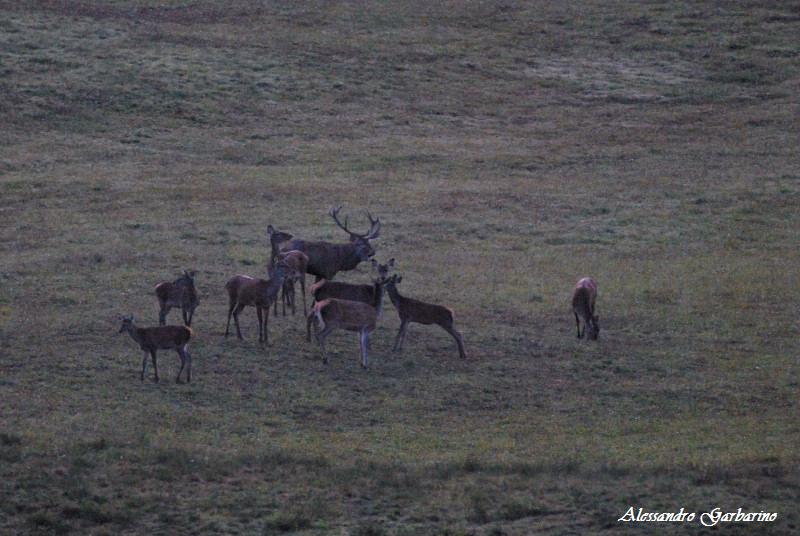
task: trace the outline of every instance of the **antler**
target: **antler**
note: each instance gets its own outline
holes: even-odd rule
[[[369,240],[377,238],[379,234],[381,225],[379,218],[373,218],[370,212],[367,210],[367,214],[370,221],[370,227],[367,233],[361,234],[352,231],[347,228],[348,218],[346,217],[343,225],[339,219],[338,215],[342,207],[340,206],[330,208],[329,214],[334,220],[339,227],[352,236],[359,237],[366,240]]]
[[[331,207],[329,214],[334,220],[337,225],[346,232],[353,235],[357,235],[357,233],[354,233],[347,228],[347,222],[348,220],[346,216],[344,225],[339,221],[338,215],[342,207],[341,205],[337,207]]]
[[[378,238],[381,226],[380,218],[373,218],[369,210],[368,209],[367,214],[370,221],[370,229],[364,237],[367,240],[375,239]]]

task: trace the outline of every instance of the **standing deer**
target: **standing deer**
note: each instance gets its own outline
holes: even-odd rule
[[[600,330],[598,322],[599,318],[595,313],[595,305],[597,294],[597,283],[592,277],[584,277],[577,282],[572,299],[572,307],[575,317],[577,328],[577,338],[581,339],[588,330],[588,338],[592,340],[597,340]],[[584,320],[584,329],[581,331],[580,318]]]
[[[360,302],[330,298],[314,304],[312,312],[309,318],[316,319],[318,330],[316,336],[320,346],[323,358],[323,363],[327,364],[328,360],[324,344],[327,336],[336,329],[343,329],[349,331],[355,331],[359,333],[361,353],[361,366],[366,369],[368,365],[368,358],[369,336],[375,328],[377,317],[376,309],[370,305]]]
[[[294,316],[295,312],[295,282],[299,281],[301,285],[302,298],[303,302],[303,314],[307,315],[305,287],[305,277],[308,261],[308,256],[303,252],[296,250],[280,252],[275,256],[275,262],[268,265],[268,274],[271,276],[274,270],[275,263],[283,263],[287,265],[290,270],[284,282],[281,299],[283,306],[283,315],[286,316],[286,308],[287,302],[290,306]],[[278,303],[276,299],[275,304],[275,314],[277,317],[278,311]]]
[[[229,298],[229,308],[225,336],[228,337],[231,315],[234,319],[238,338],[243,341],[238,318],[241,311],[247,306],[254,306],[257,312],[259,332],[259,342],[268,342],[268,326],[269,308],[277,298],[289,269],[286,264],[278,262],[275,267],[272,277],[268,280],[254,278],[244,275],[233,276],[226,284],[226,288]]]
[[[181,361],[181,367],[176,378],[176,383],[180,383],[180,377],[185,366],[187,371],[186,377],[187,383],[191,383],[191,356],[188,350],[188,343],[192,335],[191,329],[184,326],[162,326],[146,328],[140,328],[135,325],[133,316],[120,318],[122,322],[119,333],[127,331],[133,340],[137,342],[144,353],[141,376],[143,382],[146,370],[148,355],[151,356],[155,375],[154,378],[155,382],[159,381],[156,353],[158,349],[174,349],[178,354]]]
[[[372,264],[378,275],[377,279],[373,279],[373,284],[354,284],[327,280],[323,279],[311,286],[310,291],[315,302],[320,302],[326,299],[334,298],[342,300],[347,300],[365,303],[375,308],[377,319],[381,314],[385,282],[390,268],[394,266],[394,257],[386,264],[380,264],[373,259]],[[310,341],[310,329],[315,316],[312,314],[307,316],[307,340]]]
[[[369,211],[367,214],[370,221],[370,227],[367,233],[361,234],[350,231],[347,226],[347,220],[342,224],[338,217],[341,207],[330,209],[329,214],[340,228],[349,234],[350,242],[342,244],[319,241],[308,241],[300,239],[293,239],[283,245],[282,251],[297,250],[304,252],[308,257],[307,273],[314,275],[317,281],[324,279],[332,280],[338,271],[353,270],[361,261],[367,261],[376,254],[369,241],[378,238],[381,226],[379,218],[373,219]]]
[[[159,324],[162,326],[166,324],[166,316],[172,307],[180,307],[182,312],[183,319],[185,326],[190,326],[194,312],[199,303],[197,293],[194,282],[195,271],[191,270],[184,270],[183,275],[173,282],[162,282],[156,285],[155,292],[160,306],[159,319]]]
[[[387,280],[386,285],[387,292],[400,317],[401,323],[395,342],[393,351],[401,351],[407,332],[409,323],[414,322],[428,325],[433,324],[438,325],[450,334],[456,341],[460,357],[464,359],[466,355],[462,336],[454,327],[454,312],[449,307],[427,303],[400,295],[396,286],[402,281],[402,277],[396,274]]]

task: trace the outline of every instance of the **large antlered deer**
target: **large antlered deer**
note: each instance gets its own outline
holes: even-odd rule
[[[118,333],[128,332],[132,339],[139,344],[144,354],[141,375],[141,381],[143,381],[146,370],[148,355],[151,357],[155,374],[154,378],[155,382],[159,381],[156,353],[158,349],[174,349],[178,354],[181,361],[181,367],[176,378],[176,383],[180,383],[180,377],[185,366],[187,371],[187,383],[191,382],[191,357],[187,346],[193,332],[186,326],[163,326],[144,328],[140,328],[135,325],[133,315],[129,317],[120,317],[122,323]]]
[[[342,244],[319,241],[310,241],[299,239],[292,239],[281,246],[282,251],[299,250],[306,254],[309,259],[306,272],[315,276],[317,281],[323,279],[332,280],[338,271],[353,270],[361,261],[366,261],[374,256],[375,251],[370,244],[370,240],[378,239],[381,226],[379,218],[373,219],[369,211],[367,214],[370,221],[370,227],[367,233],[361,234],[348,230],[346,217],[343,225],[338,217],[341,207],[330,209],[329,214],[340,228],[349,234],[350,242]]]
[[[572,299],[572,308],[574,313],[577,326],[577,338],[582,338],[588,329],[588,338],[592,340],[597,340],[600,330],[598,322],[599,318],[595,313],[595,305],[597,294],[597,283],[592,277],[584,277],[577,282]],[[584,322],[583,330],[581,330],[580,317]]]
[[[380,264],[373,259],[372,266],[377,272],[377,277],[371,285],[365,284],[354,284],[334,281],[322,280],[311,286],[310,290],[315,302],[320,302],[331,298],[361,302],[372,306],[376,311],[376,318],[380,317],[382,310],[382,301],[384,293],[384,285],[390,269],[394,264],[394,258],[386,264]],[[307,316],[307,340],[311,341],[311,325],[315,317],[314,313]]]
[[[184,270],[183,275],[173,282],[162,282],[156,285],[155,292],[160,306],[159,319],[159,325],[166,325],[166,316],[172,307],[180,307],[182,312],[183,319],[185,326],[190,326],[194,312],[199,303],[197,293],[194,282],[195,271],[191,270]]]
[[[428,325],[433,324],[438,325],[450,334],[456,341],[460,357],[466,358],[465,350],[462,336],[454,327],[454,314],[451,308],[439,305],[427,303],[400,295],[396,286],[402,281],[402,277],[395,274],[386,281],[386,290],[400,317],[401,323],[395,342],[393,351],[401,351],[407,332],[409,323],[414,322]]]
[[[226,284],[226,289],[229,296],[229,308],[225,336],[228,337],[231,315],[234,319],[238,339],[243,340],[240,329],[238,318],[241,311],[247,306],[252,306],[256,308],[259,326],[259,342],[268,342],[268,326],[269,308],[277,298],[289,269],[285,264],[278,262],[275,267],[272,278],[268,280],[254,278],[244,275],[233,276]]]

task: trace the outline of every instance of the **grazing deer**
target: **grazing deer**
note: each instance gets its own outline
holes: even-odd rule
[[[361,366],[366,369],[368,365],[368,358],[369,336],[375,328],[377,317],[376,309],[370,305],[361,302],[331,298],[315,303],[309,318],[317,320],[317,332],[316,336],[320,346],[323,358],[323,363],[327,364],[328,360],[324,344],[327,336],[336,329],[359,332],[361,355]]]
[[[296,239],[291,240],[282,246],[282,251],[297,250],[304,252],[308,257],[307,273],[314,275],[317,281],[324,279],[331,280],[340,271],[353,270],[361,261],[367,261],[376,254],[369,241],[378,238],[381,226],[379,218],[373,219],[369,211],[367,214],[370,221],[370,227],[367,233],[361,234],[350,231],[347,227],[347,218],[343,225],[338,217],[341,207],[330,209],[329,214],[340,228],[349,234],[350,242],[344,244]]]
[[[588,338],[592,340],[597,340],[600,330],[598,322],[599,318],[595,313],[595,305],[597,294],[597,283],[592,277],[584,277],[577,282],[572,299],[572,308],[574,313],[577,326],[577,338],[581,339],[588,330]],[[580,318],[584,320],[584,327],[581,331]]]
[[[288,266],[290,270],[284,282],[281,299],[283,306],[283,315],[286,316],[286,305],[289,304],[293,315],[295,314],[295,290],[294,288],[296,280],[300,282],[303,302],[303,311],[304,315],[308,314],[306,306],[305,289],[305,277],[308,261],[308,256],[303,252],[296,250],[290,250],[292,251],[280,252],[275,256],[275,262],[280,263],[282,262]],[[268,267],[268,273],[271,277],[274,270],[275,263],[271,263]],[[276,299],[275,304],[275,314],[277,317],[278,311],[278,303]]]
[[[385,281],[391,268],[395,265],[393,257],[387,264],[380,264],[373,259],[371,264],[378,274],[377,279],[373,279],[373,285],[361,284],[353,284],[333,281],[321,280],[310,287],[310,291],[315,302],[319,302],[331,298],[361,302],[375,307],[377,319],[381,316]],[[310,341],[310,328],[314,318],[312,314],[307,316],[307,340]]]
[[[180,383],[180,377],[185,366],[187,371],[186,378],[188,384],[191,380],[191,356],[188,350],[188,343],[192,335],[191,329],[184,326],[162,326],[146,328],[140,328],[135,325],[133,315],[129,317],[120,317],[122,323],[118,333],[128,332],[132,339],[139,344],[144,353],[141,375],[141,381],[144,380],[147,365],[148,353],[151,357],[155,374],[154,378],[155,382],[159,382],[156,353],[158,349],[174,349],[178,354],[181,361],[181,367],[176,378],[176,383]]]
[[[199,303],[197,293],[194,282],[195,271],[191,270],[184,270],[183,275],[173,282],[162,282],[156,285],[155,292],[160,306],[159,319],[159,325],[166,325],[166,316],[172,307],[180,307],[182,312],[183,319],[185,326],[190,326],[194,311]]]
[[[407,332],[409,323],[414,322],[428,325],[433,324],[439,325],[453,337],[457,343],[459,354],[462,359],[466,358],[465,350],[462,336],[454,327],[454,313],[449,307],[427,303],[399,295],[396,285],[402,281],[402,277],[395,274],[386,281],[386,290],[400,317],[401,323],[395,342],[393,351],[401,351]]]
[[[229,308],[225,336],[228,337],[231,315],[234,319],[238,338],[243,341],[238,318],[241,311],[247,306],[254,306],[257,312],[259,332],[259,342],[268,342],[268,326],[269,308],[277,298],[289,269],[284,263],[278,262],[275,267],[271,279],[267,280],[254,278],[244,275],[236,275],[225,284],[229,297]]]

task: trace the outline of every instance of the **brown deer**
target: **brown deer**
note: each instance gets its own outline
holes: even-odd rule
[[[588,332],[588,338],[592,340],[597,340],[600,330],[598,322],[599,318],[595,313],[595,305],[597,294],[597,283],[592,277],[584,277],[577,282],[572,299],[572,307],[577,326],[577,338],[582,338]],[[583,330],[581,330],[580,317],[584,322]]]
[[[384,292],[384,285],[390,269],[394,266],[394,257],[386,264],[380,264],[373,259],[371,264],[378,275],[377,279],[373,279],[373,284],[354,284],[327,280],[323,279],[311,286],[310,291],[315,302],[319,302],[332,298],[361,302],[370,305],[375,308],[377,318],[380,318],[382,310],[382,300]],[[310,329],[314,318],[313,314],[307,316],[307,340],[310,341]]]
[[[368,365],[368,358],[369,336],[375,329],[377,317],[377,313],[375,308],[365,303],[347,300],[342,300],[331,298],[315,303],[309,318],[317,320],[317,332],[316,336],[320,346],[323,358],[323,363],[327,364],[328,360],[325,348],[325,338],[336,329],[343,329],[349,331],[355,331],[359,333],[361,353],[361,366],[366,369]]]
[[[185,326],[190,326],[194,312],[199,303],[197,293],[194,282],[195,271],[191,270],[184,270],[183,275],[173,282],[162,282],[156,285],[155,292],[160,306],[159,319],[159,325],[166,325],[166,316],[172,307],[180,307],[182,312],[183,319]]]
[[[376,254],[369,241],[378,238],[381,226],[379,218],[373,219],[369,211],[367,214],[370,221],[370,227],[367,233],[359,234],[349,230],[347,226],[347,218],[342,224],[338,217],[341,207],[330,209],[329,214],[340,228],[349,234],[350,242],[344,244],[296,239],[291,240],[282,246],[282,251],[297,250],[304,252],[308,257],[307,273],[314,275],[317,281],[324,279],[331,280],[340,271],[353,270],[361,261],[367,261]]]
[[[275,267],[272,278],[268,280],[254,278],[244,275],[233,276],[226,284],[226,288],[229,298],[229,308],[225,336],[228,337],[231,315],[234,319],[238,338],[243,341],[238,318],[241,311],[247,306],[254,306],[257,312],[259,332],[259,342],[268,342],[268,326],[269,308],[277,298],[289,269],[285,264],[278,262]]]
[[[177,352],[181,361],[181,367],[176,378],[176,383],[180,383],[180,376],[185,367],[187,371],[186,378],[187,383],[191,383],[191,356],[188,350],[188,343],[192,335],[191,329],[184,326],[162,326],[146,328],[140,328],[135,325],[133,316],[128,317],[120,317],[122,323],[118,333],[127,331],[133,340],[139,344],[144,354],[141,376],[143,382],[146,370],[148,355],[151,357],[155,374],[154,378],[155,382],[159,381],[156,352],[160,349],[171,349]]]
[[[275,261],[268,266],[268,273],[271,277],[274,270],[275,262],[279,263],[282,262],[288,266],[290,270],[286,277],[282,291],[281,300],[283,307],[283,315],[286,316],[286,305],[289,304],[293,315],[295,314],[295,282],[300,281],[303,303],[303,311],[304,315],[308,315],[306,304],[305,281],[305,277],[308,261],[308,256],[303,252],[296,250],[280,252],[274,257]],[[278,315],[278,302],[276,299],[275,304],[275,315]]]
[[[402,277],[395,274],[386,281],[386,290],[400,317],[401,323],[395,342],[393,351],[401,351],[407,332],[409,323],[414,322],[428,325],[433,324],[438,325],[450,334],[456,341],[460,357],[464,359],[466,355],[462,336],[454,327],[454,312],[450,308],[443,306],[420,301],[400,295],[396,286],[402,281]]]

